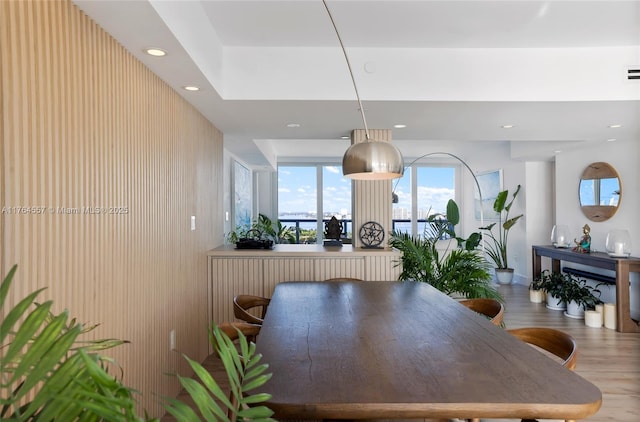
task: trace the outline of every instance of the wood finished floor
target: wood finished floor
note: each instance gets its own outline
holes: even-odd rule
[[[585,326],[584,321],[567,318],[562,312],[547,309],[544,304],[536,304],[529,301],[527,287],[516,285],[513,286],[499,286],[499,290],[505,299],[505,323],[507,328],[516,328],[528,326],[539,326],[556,328],[565,331],[574,337],[579,347],[579,353],[576,372],[594,384],[602,391],[603,397],[602,407],[595,415],[587,420],[591,422],[640,422],[640,334],[628,333],[621,333],[605,328],[593,328]],[[216,366],[211,357],[204,363],[213,371]],[[174,420],[171,416],[164,416],[161,422],[170,422]],[[186,399],[184,392],[179,398]],[[498,421],[509,421],[502,419]]]

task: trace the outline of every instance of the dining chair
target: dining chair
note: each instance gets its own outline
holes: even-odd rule
[[[498,326],[503,326],[504,309],[504,305],[496,299],[480,298],[475,298],[473,299],[469,299],[461,300],[460,303],[473,311],[483,315],[490,319],[492,323]]]
[[[573,337],[566,333],[557,329],[542,327],[525,327],[527,328],[510,329],[506,331],[527,343],[538,347],[560,358],[562,365],[571,370],[575,369],[577,363],[578,349],[577,344]],[[534,419],[522,419],[522,422],[538,422]],[[565,422],[574,422],[568,420]]]
[[[578,347],[573,337],[566,333],[557,329],[542,327],[526,327],[528,328],[509,329],[508,332],[521,340],[538,347],[560,358],[564,366],[571,370],[575,369],[577,363]]]
[[[220,330],[230,338],[234,343],[239,337],[239,333],[242,333],[247,339],[247,340],[255,343],[262,325],[243,322],[224,322],[219,325]]]
[[[359,278],[343,277],[333,277],[335,278],[330,278],[323,280],[326,282],[357,282],[364,281],[364,280]]]
[[[556,329],[541,327],[525,327],[527,328],[510,329],[506,331],[523,341],[546,351],[560,358],[562,365],[574,371],[577,361],[577,355],[578,351],[576,341],[568,334]],[[539,422],[535,419],[522,419],[521,422]],[[480,422],[480,419],[468,419],[469,422]],[[571,419],[564,422],[576,422]]]
[[[261,325],[266,314],[270,299],[265,297],[250,295],[238,295],[233,298],[234,316],[238,319],[245,322]],[[254,310],[251,313],[250,310]]]

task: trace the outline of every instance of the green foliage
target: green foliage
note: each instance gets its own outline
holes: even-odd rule
[[[411,280],[429,283],[446,294],[460,294],[468,298],[476,298],[481,297],[502,299],[491,283],[490,269],[488,263],[476,250],[468,249],[471,241],[458,238],[451,227],[460,219],[456,217],[457,205],[450,215],[448,206],[448,219],[434,217],[429,219],[423,236],[412,236],[403,232],[392,231],[389,245],[402,252],[402,270],[399,280]],[[444,257],[440,257],[437,247],[437,241],[446,234],[458,240],[458,247],[450,251]]]
[[[265,384],[272,375],[267,373],[268,365],[260,362],[262,356],[256,353],[256,347],[254,343],[248,342],[245,336],[239,331],[239,352],[232,340],[214,325],[210,333],[210,340],[223,364],[231,387],[230,398],[203,366],[185,356],[199,380],[178,376],[179,381],[193,400],[205,421],[275,421],[269,417],[274,413],[267,407],[259,404],[269,400],[271,396],[265,393],[249,394],[249,392]],[[176,399],[166,398],[165,410],[181,422],[188,422],[201,420],[190,406]]]
[[[108,368],[115,363],[107,357],[102,356],[98,353],[127,342],[114,339],[80,340],[80,336],[94,329],[97,326],[84,327],[74,319],[69,320],[68,311],[55,315],[51,312],[52,302],[34,303],[43,289],[35,291],[18,302],[12,309],[6,310],[5,303],[18,266],[14,265],[0,286],[0,312],[4,317],[0,325],[0,420],[10,422],[37,422],[60,421],[96,422],[103,421],[116,422],[157,421],[146,416],[142,418],[136,414],[135,391],[122,384],[120,380],[109,374]],[[261,356],[255,352],[255,344],[251,343],[240,333],[240,353],[235,345],[217,326],[210,332],[210,338],[223,362],[231,387],[231,394],[227,395],[200,364],[185,356],[200,382],[190,378],[179,377],[181,384],[190,394],[206,421],[271,421],[272,410],[260,404],[269,399],[269,395],[264,393],[249,395],[249,392],[263,385],[272,376],[266,372],[268,365],[260,362]],[[176,399],[166,399],[165,408],[181,422],[200,421],[199,417],[190,406]],[[223,402],[224,410],[215,401]]]
[[[597,287],[593,288],[588,285],[586,280],[575,278],[572,274],[566,273],[551,272],[545,269],[541,274],[540,278],[534,280],[539,289],[543,290],[553,297],[566,303],[573,301],[577,302],[578,305],[582,305],[585,309],[594,308],[596,304],[600,302],[598,298],[600,291]]]
[[[512,206],[522,186],[518,185],[512,196],[511,200],[507,203],[509,192],[508,190],[501,191],[496,198],[493,205],[493,209],[499,214],[499,222],[480,228],[486,232],[486,237],[490,240],[487,244],[487,254],[494,263],[497,268],[504,269],[509,268],[508,259],[508,237],[509,231],[524,214],[521,214],[515,217],[509,218],[509,214]],[[494,234],[493,228],[497,226],[497,233]]]
[[[227,242],[234,245],[240,238],[258,238],[258,240],[270,240],[276,243],[295,243],[295,232],[293,228],[283,225],[279,219],[274,223],[270,218],[263,214],[259,214],[258,219],[253,221],[250,226],[239,226],[227,235]]]
[[[0,340],[2,355],[0,362],[0,420],[10,421],[136,421],[134,392],[108,373],[107,368],[113,361],[96,353],[125,343],[119,339],[81,341],[77,338],[96,327],[85,328],[74,319],[69,320],[68,310],[57,315],[51,314],[52,301],[39,304],[33,302],[43,289],[38,290],[25,297],[9,310],[5,310],[5,301],[18,266],[14,265],[0,286],[0,311],[5,317],[0,327]]]

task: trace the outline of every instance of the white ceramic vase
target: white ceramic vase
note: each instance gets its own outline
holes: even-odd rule
[[[546,307],[553,310],[566,310],[566,304],[562,301],[561,300],[554,297],[549,293],[547,293],[547,302]]]
[[[496,279],[498,284],[505,285],[511,284],[513,279],[514,271],[514,269],[510,268],[495,268]]]
[[[566,309],[565,315],[571,318],[580,319],[584,319],[584,316],[585,310],[583,306],[574,301],[570,301],[567,305],[567,311]]]

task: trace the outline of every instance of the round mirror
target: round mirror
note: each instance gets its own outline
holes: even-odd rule
[[[598,222],[607,220],[613,216],[617,210],[621,201],[622,193],[620,178],[616,170],[610,164],[603,162],[595,162],[586,167],[581,176],[579,188],[579,198],[582,211],[589,220]]]

